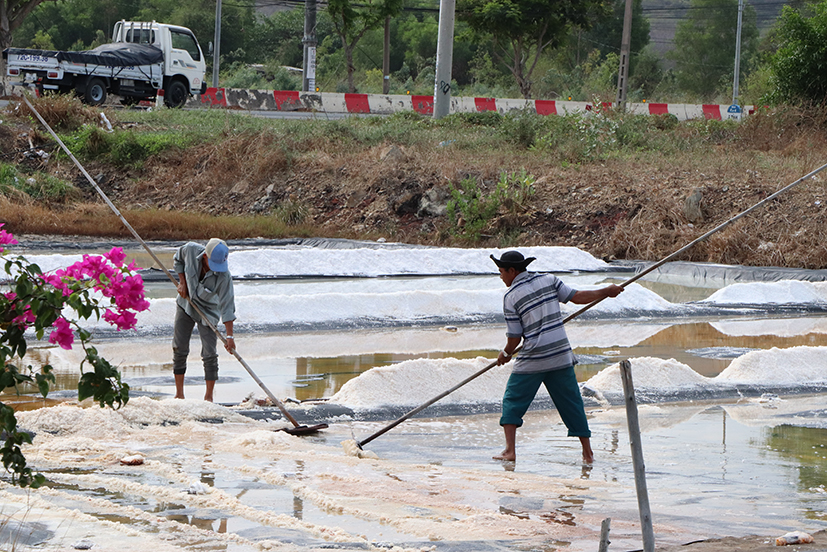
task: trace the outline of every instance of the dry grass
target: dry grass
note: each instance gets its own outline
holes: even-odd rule
[[[101,110],[84,105],[71,95],[61,94],[48,94],[38,98],[30,98],[30,102],[47,123],[56,130],[73,131],[85,124],[97,124],[100,120],[100,114]],[[26,103],[20,102],[10,103],[7,109],[8,114],[17,117],[30,117],[37,119]]]
[[[196,239],[207,239],[212,236],[218,235],[231,239],[238,239],[259,237],[274,238],[324,236],[324,232],[310,224],[304,225],[288,226],[274,217],[260,216],[213,216],[197,213],[151,210],[120,210],[124,217],[144,240],[165,239],[175,240]],[[121,221],[105,204],[77,204],[59,211],[49,209],[34,203],[12,202],[0,196],[0,221],[5,222],[4,229],[14,234],[61,235],[91,235],[103,237],[132,238],[131,234]]]

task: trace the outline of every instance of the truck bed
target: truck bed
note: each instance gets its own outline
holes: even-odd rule
[[[64,61],[75,64],[111,67],[122,67],[163,63],[163,52],[158,48],[151,45],[127,43],[113,43],[99,46],[91,50],[78,52],[47,50],[11,48],[4,51],[3,55],[11,62],[18,62],[30,65],[42,66],[43,68],[56,67],[58,63]]]

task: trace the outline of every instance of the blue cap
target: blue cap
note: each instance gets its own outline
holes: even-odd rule
[[[208,259],[210,270],[217,272],[228,272],[228,259],[229,249],[227,245],[224,241],[217,238],[211,238],[207,244],[205,253]]]

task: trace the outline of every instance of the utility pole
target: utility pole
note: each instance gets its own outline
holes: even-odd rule
[[[631,46],[631,31],[633,7],[633,0],[626,0],[625,5],[624,21],[622,33],[622,39],[618,80],[618,88],[616,102],[618,108],[625,108],[627,93],[627,84],[629,68],[629,61]]]
[[[433,118],[438,119],[449,114],[451,97],[450,92],[451,86],[453,39],[455,12],[455,0],[440,0],[440,6],[438,32],[438,44],[437,48]]]
[[[316,57],[316,48],[317,44],[315,31],[316,25],[316,0],[305,0],[305,15],[303,43],[303,68],[302,91],[307,92],[315,92]]]
[[[218,88],[219,80],[219,67],[220,49],[221,27],[222,0],[216,0],[216,7],[215,28],[213,54],[213,60],[212,83],[214,88]]]
[[[383,94],[389,94],[390,78],[390,23],[391,19],[389,15],[385,20],[384,35],[383,66]]]
[[[733,97],[732,104],[736,106],[739,93],[739,77],[740,69],[741,47],[742,15],[743,17],[743,0],[739,0],[738,8],[736,42],[736,48],[734,68]]]

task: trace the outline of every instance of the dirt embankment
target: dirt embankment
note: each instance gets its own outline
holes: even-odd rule
[[[733,144],[711,145],[705,154],[667,157],[652,153],[580,164],[561,163],[530,151],[516,157],[511,150],[481,152],[450,145],[404,146],[389,144],[351,151],[315,149],[290,154],[254,136],[229,136],[220,143],[198,145],[181,154],[160,154],[149,159],[139,171],[121,171],[96,163],[87,163],[87,169],[122,211],[158,209],[155,224],[140,220],[135,226],[146,239],[204,238],[207,233],[221,233],[229,238],[253,237],[236,228],[174,229],[161,215],[184,213],[294,217],[303,233],[428,244],[493,247],[542,244],[580,247],[603,259],[660,259],[827,161],[827,142],[817,132],[787,133],[770,143],[745,139]],[[745,265],[820,268],[827,266],[827,189],[818,177],[791,190],[686,253],[682,259]],[[452,189],[468,176],[477,178],[482,196],[492,194],[502,172],[524,170],[535,178],[532,195],[519,204],[505,202],[486,223],[477,242],[463,236],[462,220],[453,222],[445,213]],[[83,233],[113,235],[100,224],[105,208],[59,205],[26,216],[36,204],[19,197],[6,204],[0,217],[16,233]],[[57,176],[74,182],[87,202],[98,201],[91,186],[68,160],[47,161],[25,150],[49,140],[34,129],[0,125],[0,154],[24,166],[46,168]]]

